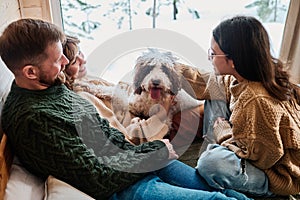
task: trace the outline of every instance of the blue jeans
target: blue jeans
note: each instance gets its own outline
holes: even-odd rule
[[[200,156],[196,168],[201,176],[205,179],[210,186],[216,189],[222,189],[226,188],[249,194],[255,196],[270,196],[274,195],[268,190],[268,178],[264,172],[245,160],[242,161],[238,156],[227,148],[214,143],[213,134],[213,125],[217,117],[223,117],[228,120],[230,116],[230,112],[225,102],[216,100],[210,100],[205,102],[204,124],[206,137],[210,144],[209,143],[205,150]],[[243,161],[245,163],[243,170],[241,164]]]
[[[242,160],[233,152],[227,148],[223,146],[216,144],[209,144],[206,151],[202,153],[198,161],[196,168],[201,176],[206,180],[211,187],[218,189],[230,188],[240,192],[246,193],[252,196],[272,196],[272,194],[268,188],[268,178],[264,172],[245,160],[245,171],[243,171],[241,166]]]
[[[222,117],[226,119],[227,120],[229,120],[231,113],[229,110],[226,102],[222,100],[206,100],[204,104],[204,109],[203,128],[203,134],[207,137],[205,137],[210,143],[214,143],[215,141],[213,137],[213,127],[215,120],[216,122],[217,117]]]
[[[229,199],[227,200],[236,199],[240,200],[245,199],[249,199],[244,195],[235,191],[231,190],[224,190],[212,191],[212,188],[208,186],[206,182],[197,174],[195,169],[182,163],[178,161],[172,161],[164,168],[155,172],[151,173],[147,176],[141,180],[122,191],[114,194],[111,198],[111,200],[169,200],[180,200],[191,199],[195,200],[199,199],[204,200],[216,200]]]

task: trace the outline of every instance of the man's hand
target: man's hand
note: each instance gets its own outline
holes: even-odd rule
[[[173,147],[173,146],[168,139],[162,139],[161,141],[165,143],[167,148],[169,152],[169,158],[168,158],[169,160],[178,159],[179,156],[178,156]]]

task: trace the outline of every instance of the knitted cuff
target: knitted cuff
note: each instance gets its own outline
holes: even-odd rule
[[[232,133],[231,127],[228,121],[222,121],[221,123],[220,121],[216,127],[215,126],[213,131],[214,133],[214,137],[216,141],[216,143],[220,144],[225,140],[229,139],[231,137]]]

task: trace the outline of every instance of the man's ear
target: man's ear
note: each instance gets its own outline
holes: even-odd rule
[[[23,67],[22,72],[25,77],[32,80],[37,79],[38,75],[38,71],[37,67],[36,67],[32,65],[25,65],[27,66]]]

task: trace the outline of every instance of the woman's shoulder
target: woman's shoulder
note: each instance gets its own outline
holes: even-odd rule
[[[231,80],[231,90],[233,94],[234,95],[238,95],[241,97],[250,95],[253,98],[260,98],[264,97],[267,98],[271,98],[271,97],[267,91],[262,84],[263,83],[258,82],[248,81],[244,81],[240,83],[237,83],[236,80],[232,79]]]
[[[254,82],[248,81],[235,88],[233,86],[232,90],[236,90],[235,93],[235,97],[239,99],[239,101],[244,103],[242,104],[245,106],[251,104],[263,106],[265,108],[276,109],[280,107],[280,101],[277,99],[271,96],[268,92],[260,82]]]

